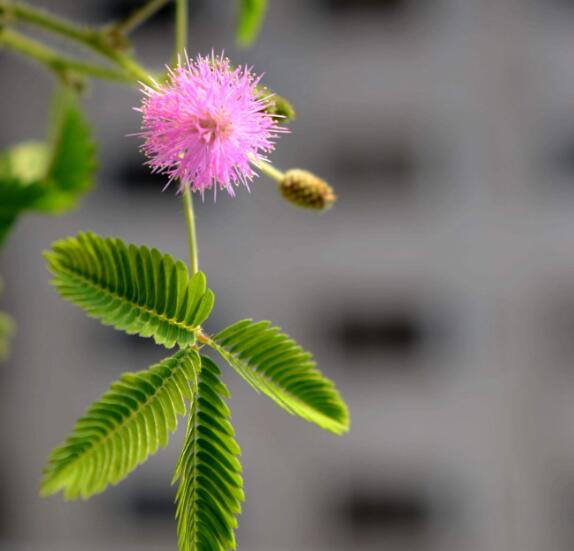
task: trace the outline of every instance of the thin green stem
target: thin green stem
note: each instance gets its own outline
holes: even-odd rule
[[[153,78],[147,70],[130,57],[111,48],[106,51],[105,55],[112,61],[125,70],[131,77],[132,81],[140,82],[149,86],[155,87],[156,84]]]
[[[174,64],[175,66],[179,60],[179,56],[183,55],[186,49],[188,37],[187,38],[188,15],[188,0],[175,0],[176,13],[175,28],[175,41]]]
[[[128,82],[131,80],[128,74],[77,59],[64,57],[58,52],[44,45],[17,32],[5,29],[0,32],[0,45],[4,45],[45,65],[55,72],[60,77],[66,80],[70,72],[76,73],[118,82]]]
[[[185,212],[188,235],[188,240],[190,263],[190,267],[191,275],[197,273],[198,269],[198,252],[196,231],[196,227],[192,195],[189,186],[184,186],[183,197]]]
[[[281,171],[277,169],[270,164],[264,161],[251,158],[251,162],[264,173],[271,178],[275,180],[280,183],[284,180],[285,174]]]
[[[184,186],[183,196],[188,235],[188,239],[191,275],[197,273],[198,269],[198,251],[195,219],[192,194],[188,186]],[[187,45],[188,4],[188,0],[175,0],[176,13],[175,28],[175,63],[179,62],[179,56],[183,54]]]
[[[126,35],[138,27],[172,0],[149,0],[148,2],[131,12],[126,18],[111,26],[110,31],[123,35]]]
[[[66,37],[74,41],[85,44],[92,39],[96,32],[87,28],[78,26],[61,18],[53,16],[47,12],[37,8],[32,7],[20,2],[13,2],[9,0],[0,0],[0,14],[5,14],[8,20],[12,18],[41,27],[47,30]]]
[[[37,26],[65,37],[94,51],[110,60],[120,67],[130,75],[131,81],[142,82],[151,86],[155,84],[148,71],[127,55],[114,46],[114,40],[106,29],[102,31],[87,27],[77,26],[63,19],[20,2],[13,3],[7,0],[0,0],[0,15],[4,15],[8,22],[12,19]],[[91,76],[100,76],[96,73]]]

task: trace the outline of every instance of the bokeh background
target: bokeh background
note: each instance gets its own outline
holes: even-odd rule
[[[292,100],[300,115],[272,158],[280,168],[305,167],[325,176],[341,197],[333,210],[324,215],[298,210],[280,200],[273,182],[263,177],[233,200],[222,195],[198,204],[200,263],[218,297],[209,328],[217,328],[246,316],[275,321],[317,355],[321,368],[338,383],[351,408],[353,424],[350,434],[338,439],[281,412],[267,398],[257,396],[230,371],[225,376],[233,394],[231,405],[243,455],[247,498],[239,532],[240,548],[256,551],[343,550],[424,551],[564,551],[574,549],[574,3],[564,0],[270,0],[269,14],[258,43],[247,53],[234,47],[235,3],[228,0],[192,0],[190,18],[191,51],[225,50],[235,62],[248,62],[266,73],[266,84]],[[159,347],[101,326],[56,296],[40,254],[53,240],[86,229],[157,247],[186,258],[183,208],[171,190],[161,194],[163,181],[143,169],[136,138],[138,93],[120,85],[96,83],[84,100],[96,129],[101,157],[97,186],[76,211],[61,218],[23,217],[0,258],[6,290],[0,301],[19,323],[11,360],[0,368],[0,549],[31,550],[175,550],[174,489],[169,485],[182,434],[123,483],[86,503],[65,503],[59,496],[41,501],[36,492],[44,459],[90,402],[124,371],[143,369],[166,354]],[[0,147],[44,135],[52,76],[27,61],[5,51],[0,52]],[[125,14],[138,3],[134,0],[40,0],[32,2],[86,22],[103,23]],[[169,8],[133,36],[139,55],[151,68],[160,69],[171,53],[171,13]]]

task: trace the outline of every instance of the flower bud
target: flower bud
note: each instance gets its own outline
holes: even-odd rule
[[[270,115],[279,117],[284,124],[293,121],[296,117],[296,113],[292,104],[285,98],[271,91],[268,87],[261,85],[257,86],[257,96],[260,98],[266,98],[267,104],[265,111]]]
[[[287,99],[279,95],[275,95],[269,99],[269,106],[266,110],[268,114],[277,116],[281,118],[281,122],[288,123],[292,121],[296,118],[296,114],[295,110],[293,106]]]
[[[291,169],[285,173],[283,180],[279,183],[279,188],[283,197],[290,202],[301,207],[322,211],[330,208],[336,200],[336,196],[333,190],[329,184],[315,175],[307,171],[300,169]]]

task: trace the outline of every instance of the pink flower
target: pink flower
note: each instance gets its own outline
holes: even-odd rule
[[[167,174],[170,182],[175,179],[180,180],[180,191],[188,187],[203,194],[206,189],[226,189],[231,196],[235,196],[234,187],[242,182],[246,187],[256,174],[251,165],[265,159],[264,154],[273,150],[278,133],[286,132],[266,110],[270,98],[261,97],[256,89],[261,77],[257,77],[246,67],[230,68],[229,59],[212,54],[210,58],[198,56],[196,60],[189,60],[170,71],[167,83],[155,87],[143,86],[144,98],[140,111],[143,115],[142,130],[139,135],[145,139],[142,149],[148,158],[147,164],[152,167],[152,171]]]

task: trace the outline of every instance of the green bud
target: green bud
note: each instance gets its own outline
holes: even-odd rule
[[[117,26],[110,26],[102,31],[100,40],[104,42],[104,44],[119,52],[128,52],[132,50],[132,44],[122,31],[122,30],[117,28]]]
[[[280,122],[287,123],[291,122],[296,118],[296,114],[295,110],[293,106],[287,99],[279,95],[275,95],[270,98],[270,105],[267,111],[269,114],[281,117]]]
[[[327,210],[333,205],[337,198],[333,190],[329,184],[315,175],[305,170],[299,169],[291,169],[285,173],[283,180],[279,183],[279,188],[282,195],[285,199],[294,204],[301,207],[321,211]]]
[[[269,104],[266,112],[271,115],[280,118],[279,123],[288,123],[292,121],[296,118],[296,113],[292,104],[285,98],[275,93],[265,86],[260,86],[257,88],[258,96],[268,98],[267,100]]]

